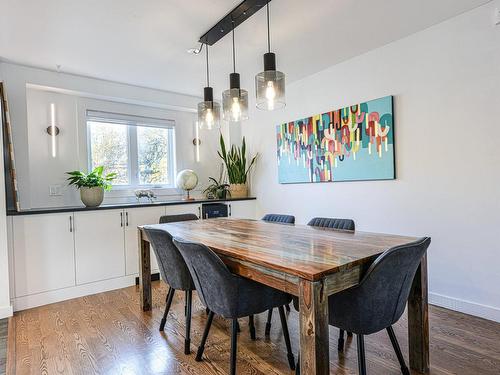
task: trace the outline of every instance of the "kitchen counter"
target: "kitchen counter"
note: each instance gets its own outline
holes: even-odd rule
[[[70,207],[37,208],[18,211],[7,211],[7,216],[28,215],[71,212],[80,211],[92,211],[101,210],[120,209],[142,207],[152,207],[173,205],[194,204],[228,202],[236,201],[255,200],[255,197],[248,197],[244,198],[213,199],[178,200],[155,201],[153,202],[146,201],[116,204],[108,204],[95,207],[76,206]]]

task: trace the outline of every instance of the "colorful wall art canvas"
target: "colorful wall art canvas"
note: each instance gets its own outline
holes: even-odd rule
[[[327,182],[336,181],[381,180],[395,179],[393,100],[392,95],[378,99],[357,104],[344,108],[283,124],[277,126],[277,151],[279,182],[286,183]]]

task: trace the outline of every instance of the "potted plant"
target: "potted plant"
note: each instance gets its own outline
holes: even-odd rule
[[[203,192],[208,199],[226,199],[228,194],[230,195],[229,188],[229,184],[223,183],[224,179],[224,174],[223,163],[221,166],[218,180],[209,176],[210,184]]]
[[[94,170],[87,174],[79,171],[66,172],[70,176],[67,180],[69,181],[69,185],[75,185],[80,191],[80,197],[85,206],[90,207],[97,207],[102,203],[104,196],[104,191],[111,190],[111,182],[116,178],[117,174],[115,173],[111,173],[103,175],[104,166],[97,166]]]
[[[246,146],[245,137],[243,137],[241,148],[234,145],[231,146],[230,150],[226,150],[224,139],[221,133],[220,138],[220,150],[218,154],[224,162],[227,171],[229,183],[229,191],[232,198],[239,198],[248,196],[247,178],[250,171],[256,161],[257,155],[250,159],[250,161],[247,165],[246,152]]]

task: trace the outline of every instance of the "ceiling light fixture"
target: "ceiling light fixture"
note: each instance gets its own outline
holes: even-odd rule
[[[270,37],[270,28],[269,5],[269,1],[266,5],[267,19],[267,30],[268,52],[264,54],[264,71],[259,73],[255,76],[256,98],[256,105],[258,109],[270,111],[276,109],[284,108],[286,104],[285,95],[285,73],[276,70],[276,58],[275,54],[271,52]]]
[[[213,100],[213,89],[210,85],[209,78],[209,48],[208,44],[205,45],[206,51],[206,65],[207,85],[204,89],[204,101],[198,104],[198,122],[200,129],[205,129],[209,130],[216,129],[220,128],[220,104]]]
[[[231,122],[240,122],[248,119],[248,91],[241,88],[240,81],[240,77],[239,73],[236,73],[236,68],[234,28],[234,21],[232,26],[232,45],[233,67],[233,71],[230,75],[230,88],[222,93],[223,115],[224,120]]]

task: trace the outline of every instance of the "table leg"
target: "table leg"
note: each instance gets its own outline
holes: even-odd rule
[[[427,267],[427,257],[424,255],[414,278],[408,302],[408,332],[409,346],[410,368],[424,374],[429,371],[429,332],[428,309],[428,290]]]
[[[301,374],[306,375],[324,375],[329,374],[329,340],[328,317],[328,299],[323,287],[323,282],[314,282],[302,279],[299,283],[299,300],[300,310],[299,314],[300,336],[300,366]]]
[[[152,307],[151,274],[150,251],[150,246],[149,242],[142,236],[146,236],[139,227],[138,232],[139,264],[139,279],[140,299],[141,307],[143,311],[150,311]]]

